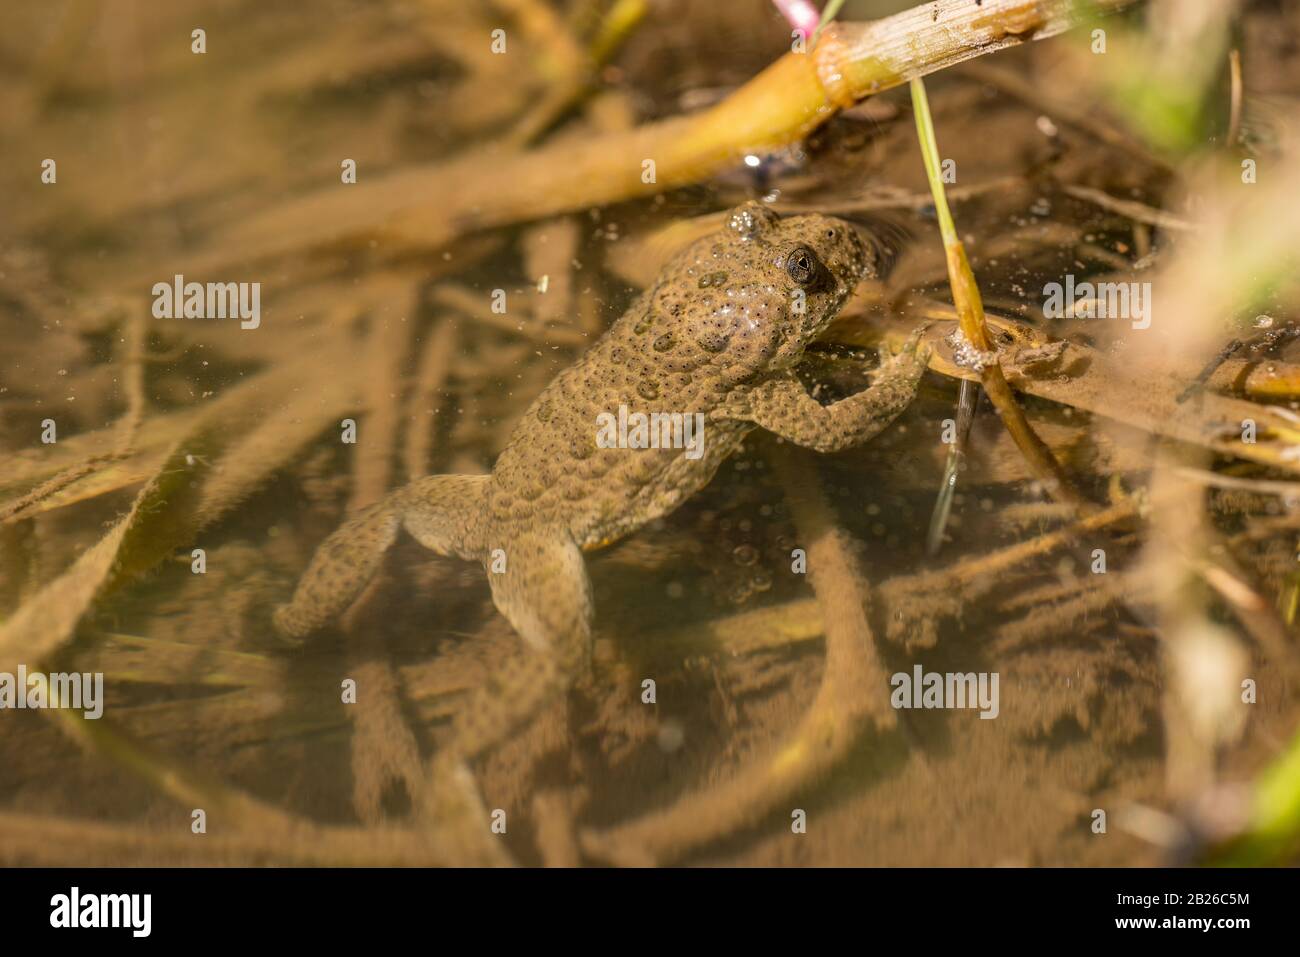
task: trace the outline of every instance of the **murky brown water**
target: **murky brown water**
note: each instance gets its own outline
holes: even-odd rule
[[[0,669],[104,673],[104,718],[83,722],[65,711],[0,710],[0,858],[9,863],[183,862],[418,863],[446,860],[440,848],[420,846],[419,793],[450,717],[519,640],[495,610],[481,570],[398,540],[373,587],[342,623],[291,646],[270,625],[321,540],[353,509],[422,474],[486,472],[531,399],[627,306],[679,241],[667,226],[754,198],[846,215],[891,250],[892,273],[865,286],[799,372],[823,403],[863,389],[876,363],[875,347],[951,310],[948,280],[906,90],[894,90],[821,128],[806,144],[677,190],[520,224],[424,237],[375,212],[365,186],[477,149],[485,177],[506,153],[483,145],[521,130],[565,49],[519,27],[520,60],[492,56],[485,38],[502,17],[468,5],[410,2],[99,4],[72,0],[16,8],[0,45],[0,195],[6,212],[0,225]],[[1172,859],[1139,809],[1181,812],[1225,782],[1249,781],[1293,735],[1295,494],[1211,488],[1196,534],[1259,604],[1245,622],[1226,590],[1192,577],[1182,606],[1222,640],[1198,660],[1257,684],[1257,702],[1230,716],[1170,718],[1185,693],[1164,644],[1170,605],[1146,575],[1168,532],[1125,513],[1068,537],[1072,513],[1050,502],[986,399],[980,401],[941,549],[927,555],[926,540],[943,475],[959,382],[936,367],[903,417],[865,448],[821,457],[757,432],[683,508],[588,559],[597,612],[594,666],[569,695],[476,765],[485,809],[505,811],[504,847],[520,863],[599,861],[583,840],[664,809],[659,860],[750,865],[1148,864]],[[1162,163],[1143,163],[984,72],[954,70],[928,83],[943,156],[956,162],[953,207],[989,312],[1120,360],[1111,380],[1056,366],[1023,400],[1034,428],[1097,507],[1117,509],[1151,481],[1161,414],[1143,398],[1157,365],[1124,352],[1125,323],[1043,318],[1041,289],[1064,276],[1124,275],[1169,236],[1066,191],[1079,185],[1155,205],[1176,192]],[[788,32],[766,3],[699,5],[654,3],[588,99],[549,137],[576,143],[718,100],[788,48]],[[891,710],[889,684],[828,682],[826,622],[880,676],[934,672],[998,675],[997,719],[981,720],[978,708]],[[731,821],[708,801],[779,757],[808,714],[850,737],[827,769]],[[154,284],[192,280],[261,283],[257,320],[158,318]],[[1251,22],[1252,70],[1269,93],[1295,95],[1300,77],[1268,39],[1294,9]],[[1065,89],[1047,43],[980,62],[1051,100]],[[838,573],[820,580],[793,568],[792,552],[814,548]],[[1278,470],[1189,457],[1228,476],[1286,479]],[[525,306],[502,318],[485,307],[498,287]],[[844,19],[883,14],[904,4],[849,4]],[[206,843],[191,841],[197,808],[206,811]],[[305,837],[285,837],[290,820],[315,825]]]

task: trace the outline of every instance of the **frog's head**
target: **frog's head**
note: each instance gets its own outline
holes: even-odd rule
[[[654,295],[656,311],[678,317],[689,337],[710,352],[727,352],[732,360],[753,370],[789,365],[826,328],[862,278],[874,273],[874,259],[851,225],[839,219],[813,214],[782,218],[763,204],[751,201],[729,212],[722,230],[691,245],[670,265]]]
[[[789,327],[786,335],[805,345],[823,332],[863,278],[875,273],[873,258],[853,227],[842,220],[817,214],[796,215],[782,219],[770,209],[757,202],[748,202],[728,215],[727,229],[736,245],[753,247],[753,260],[772,286],[788,303],[782,317]]]
[[[842,219],[814,214],[781,218],[760,202],[750,202],[735,208],[727,217],[727,230],[732,243],[751,250],[750,260],[794,299],[803,298],[812,307],[805,314],[820,322],[815,331],[823,330],[861,280],[875,272],[875,264],[854,228]]]

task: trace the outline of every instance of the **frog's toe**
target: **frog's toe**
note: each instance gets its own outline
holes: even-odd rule
[[[883,356],[881,363],[881,372],[906,378],[918,378],[927,366],[933,352],[933,345],[923,338],[930,324],[926,323],[913,330],[900,350],[895,354]]]
[[[932,323],[926,322],[917,327],[911,332],[899,355],[915,355],[928,352],[932,349],[928,342],[923,342],[923,338]]]

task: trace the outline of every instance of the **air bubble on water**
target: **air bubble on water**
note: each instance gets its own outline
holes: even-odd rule
[[[658,728],[656,736],[657,743],[661,750],[668,754],[680,749],[684,743],[685,731],[683,724],[678,719],[665,719]]]
[[[981,351],[968,341],[962,333],[960,327],[956,327],[945,339],[953,351],[954,363],[960,367],[965,368],[977,373],[982,373],[986,367],[997,364],[998,355],[996,351]]]

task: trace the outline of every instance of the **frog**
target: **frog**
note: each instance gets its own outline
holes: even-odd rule
[[[460,799],[446,798],[432,815],[482,809],[473,796],[471,765],[566,693],[587,666],[592,653],[594,610],[585,554],[606,547],[671,512],[707,484],[752,431],[760,428],[796,445],[827,454],[862,444],[887,427],[913,400],[929,357],[917,329],[897,355],[884,355],[867,388],[823,406],[794,372],[807,347],[825,331],[862,279],[878,274],[880,255],[850,222],[816,213],[781,216],[759,201],[750,201],[726,213],[721,228],[680,250],[606,332],[542,391],[522,416],[488,474],[424,476],[351,516],[318,547],[289,602],[274,611],[274,625],[287,637],[300,640],[347,610],[379,568],[385,553],[403,530],[433,553],[482,564],[494,605],[518,634],[519,646],[463,704],[433,762],[433,775],[460,783]],[[601,427],[622,408],[690,417],[703,426],[688,449],[671,442],[601,442]]]

